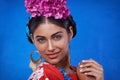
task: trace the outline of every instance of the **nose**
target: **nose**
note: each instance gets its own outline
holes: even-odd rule
[[[53,52],[55,49],[54,50],[54,45],[50,39],[48,42],[48,50],[49,52]]]

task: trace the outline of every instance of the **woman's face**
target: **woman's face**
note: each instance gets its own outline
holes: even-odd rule
[[[36,30],[34,32],[33,36],[32,34],[32,39],[34,44],[40,53],[41,55],[45,60],[46,61],[52,64],[57,64],[62,60],[68,55],[69,47],[69,42],[72,37],[73,33],[72,34],[72,29],[71,31],[70,29],[71,33],[67,33],[67,31],[63,28],[48,22],[45,23],[41,24],[36,28]]]

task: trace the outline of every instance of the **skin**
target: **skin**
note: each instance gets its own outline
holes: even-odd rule
[[[80,80],[104,80],[103,71],[103,70],[102,66],[95,61],[96,60],[90,59],[88,60],[84,60],[81,62],[79,64],[77,68],[77,73]]]
[[[47,62],[56,66],[56,67],[60,67],[67,68],[65,69],[69,71],[67,72],[71,72],[69,68],[70,65],[68,60],[69,58],[69,42],[72,38],[73,34],[71,27],[70,28],[70,33],[67,33],[67,31],[65,29],[51,23],[47,22],[42,24],[41,24],[35,29],[37,30],[35,30],[33,35],[31,35],[32,40],[34,44],[40,53],[41,55],[45,60]]]
[[[44,23],[39,25],[35,30],[33,34],[31,34],[31,38],[34,44],[40,53],[41,55],[45,60],[47,62],[53,65],[54,65],[59,68],[60,67],[65,68],[65,70],[69,73],[73,73],[73,72],[70,67],[69,58],[69,43],[72,38],[73,34],[72,27],[68,28],[70,29],[70,33],[69,33],[63,28],[59,26],[53,24],[47,21]],[[103,70],[101,65],[100,65],[95,61],[91,59],[89,60],[85,60],[80,63],[77,68],[77,72],[79,79],[80,80],[103,80]],[[90,77],[91,76],[93,77]]]

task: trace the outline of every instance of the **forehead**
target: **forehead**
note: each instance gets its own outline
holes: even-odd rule
[[[65,32],[67,31],[63,28],[54,24],[50,23],[46,22],[48,23],[44,23],[40,24],[36,29],[35,28],[34,35],[41,35],[42,36],[51,35],[59,31]]]

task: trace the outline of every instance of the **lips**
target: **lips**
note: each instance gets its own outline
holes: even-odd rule
[[[48,58],[53,59],[54,59],[58,57],[58,53],[49,53],[51,54],[47,54]]]

